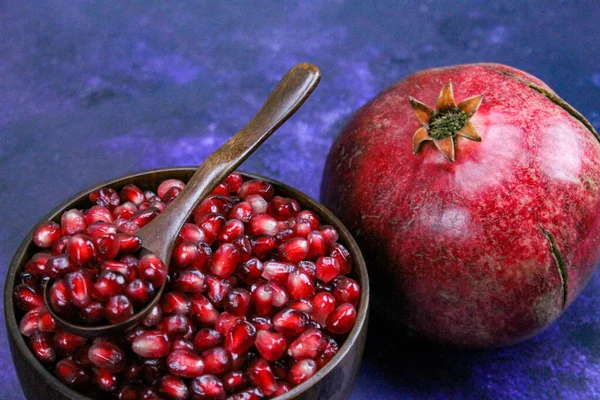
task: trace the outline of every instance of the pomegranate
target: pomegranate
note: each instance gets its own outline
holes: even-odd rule
[[[61,223],[46,221],[36,227],[33,239],[38,251],[25,265],[13,294],[16,307],[21,316],[19,328],[37,359],[48,367],[64,383],[93,397],[128,399],[240,399],[272,397],[285,393],[311,377],[335,355],[347,332],[354,326],[360,291],[358,283],[346,276],[353,263],[335,228],[322,224],[313,212],[302,209],[296,200],[276,195],[273,185],[256,179],[244,181],[240,174],[234,173],[197,207],[178,235],[169,268],[155,254],[135,255],[142,242],[134,233],[162,212],[185,186],[184,182],[174,179],[164,181],[151,193],[129,183],[118,192],[111,188],[103,188],[91,193],[89,210],[69,210],[62,215]],[[89,323],[115,323],[125,320],[151,300],[162,284],[166,283],[163,295],[141,324],[120,335],[88,339],[63,331],[55,322],[43,303],[43,285],[50,284],[50,306],[62,315]],[[301,226],[296,235],[293,226]]]
[[[553,322],[580,293],[600,259],[600,185],[600,148],[598,135],[584,117],[558,97],[544,82],[520,70],[497,64],[473,64],[421,71],[395,84],[358,111],[335,142],[328,157],[321,192],[322,200],[354,234],[369,264],[377,307],[418,333],[433,340],[462,347],[493,347],[513,344],[535,335]],[[341,329],[350,314],[340,311],[341,304],[326,320],[328,328]],[[353,294],[344,292],[347,284],[337,282],[334,297],[353,303]]]

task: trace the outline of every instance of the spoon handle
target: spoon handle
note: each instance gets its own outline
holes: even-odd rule
[[[316,66],[306,63],[302,63],[293,67],[282,79],[266,101],[261,109],[249,123],[205,160],[187,183],[184,191],[150,224],[140,229],[136,234],[141,237],[144,248],[152,252],[168,264],[174,243],[174,239],[196,205],[210,194],[214,188],[232,172],[299,108],[316,87],[320,79],[320,71]]]

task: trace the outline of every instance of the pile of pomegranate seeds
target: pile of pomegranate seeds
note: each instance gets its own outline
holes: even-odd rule
[[[168,275],[165,265],[155,256],[135,257],[141,243],[134,232],[157,217],[184,188],[184,182],[172,179],[162,182],[154,193],[128,184],[119,193],[107,187],[89,194],[93,206],[87,210],[68,210],[62,216],[60,225],[50,221],[42,223],[34,230],[33,241],[41,250],[26,264],[14,293],[15,305],[24,312],[19,327],[38,360],[48,366],[62,382],[93,397],[105,397],[108,392],[116,399],[257,399],[278,396],[311,377],[336,354],[346,335],[355,324],[360,288],[356,281],[346,276],[352,269],[351,253],[338,241],[338,234],[332,226],[323,225],[311,210],[302,210],[297,200],[275,196],[273,185],[257,180],[243,181],[241,174],[233,173],[196,208],[190,221],[184,225],[176,241]],[[123,321],[151,299],[155,290],[167,280],[167,287],[159,303],[140,325],[121,335],[88,339],[61,330],[44,307],[42,289],[51,280],[52,308],[63,315],[93,323]]]

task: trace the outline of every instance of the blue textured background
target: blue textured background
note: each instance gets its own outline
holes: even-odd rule
[[[385,87],[419,69],[465,62],[492,61],[510,64],[540,77],[600,129],[600,7],[597,1],[453,1],[441,0],[361,2],[333,1],[239,4],[227,3],[120,1],[15,2],[0,0],[0,257],[1,278],[22,238],[42,215],[66,198],[99,181],[148,168],[197,164],[246,123],[279,79],[295,63],[306,60],[319,66],[324,74],[321,85],[297,115],[288,121],[242,168],[270,176],[318,197],[320,179],[328,147],[350,114]],[[521,345],[494,351],[464,352],[437,348],[391,333],[383,322],[372,321],[366,353],[354,391],[354,399],[489,398],[600,398],[600,276],[597,272],[582,295],[548,331]],[[0,332],[0,399],[24,398],[11,365],[4,328]]]

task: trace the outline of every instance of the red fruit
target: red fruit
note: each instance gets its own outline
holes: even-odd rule
[[[105,302],[111,297],[125,293],[126,283],[125,278],[120,273],[109,270],[104,270],[99,276],[93,286],[92,296],[97,300]]]
[[[68,296],[72,303],[78,308],[82,308],[89,304],[91,300],[92,284],[91,276],[86,272],[81,270],[67,274],[64,279],[66,283]]]
[[[111,212],[108,208],[101,206],[96,205],[87,210],[85,214],[85,221],[88,226],[97,222],[112,223],[114,218]]]
[[[60,237],[60,239],[52,246],[52,250],[51,254],[56,256],[58,255],[65,254],[66,252],[66,248],[68,241],[70,237],[69,235],[67,235]]]
[[[169,203],[177,197],[182,191],[183,190],[177,187],[173,187],[167,191],[162,199],[162,201],[168,204]],[[152,203],[155,204],[157,203]]]
[[[231,283],[227,280],[219,278],[213,275],[208,275],[206,278],[206,282],[207,288],[206,295],[215,305],[221,307],[227,295],[231,289]]]
[[[261,196],[257,194],[251,194],[253,195],[248,195],[245,199],[245,201],[249,203],[252,209],[252,214],[257,214],[266,213],[268,208],[268,204],[266,200]]]
[[[134,339],[132,345],[132,349],[135,353],[144,358],[160,358],[168,355],[171,347],[169,339],[166,334],[158,330],[151,331],[147,331],[141,334]]]
[[[194,349],[193,342],[187,339],[181,338],[175,338],[172,342],[171,351],[185,350],[190,351],[194,351]]]
[[[335,258],[338,262],[340,266],[340,274],[344,275],[349,274],[352,268],[352,260],[350,252],[342,245],[336,242],[332,247],[330,251],[330,257]]]
[[[108,271],[113,272],[117,274],[122,275],[126,282],[131,282],[137,278],[137,259],[135,259],[135,264],[128,263],[123,261],[130,261],[126,258],[122,258],[122,261],[104,260],[101,262],[100,267],[101,271]],[[132,259],[136,258],[132,256],[127,256],[127,258],[131,257]]]
[[[215,307],[207,298],[200,294],[198,294],[191,297],[190,300],[191,301],[190,310],[189,314],[193,321],[197,323],[201,323],[205,325],[212,326],[215,322],[219,314]]]
[[[112,212],[112,214],[115,218],[128,219],[135,214],[138,210],[137,206],[131,202],[125,202],[115,208]]]
[[[60,239],[61,235],[61,227],[53,221],[46,221],[37,225],[34,230],[32,239],[35,245],[41,248],[50,248]]]
[[[299,204],[296,200],[279,196],[273,196],[268,205],[268,213],[272,216],[278,220],[285,220],[289,218],[294,217],[302,210]]]
[[[326,249],[326,243],[324,237],[320,231],[310,231],[307,236],[308,248],[308,252],[306,258],[309,259],[314,260],[325,255]]]
[[[165,283],[167,276],[167,268],[165,264],[158,257],[153,254],[146,254],[140,259],[138,267],[138,274],[141,278],[150,283],[156,288],[161,287]]]
[[[83,231],[84,235],[90,237],[91,239],[95,239],[101,236],[111,234],[117,234],[117,228],[115,224],[102,222],[99,222],[95,222],[88,226],[84,232]]]
[[[353,327],[356,321],[356,311],[353,305],[348,303],[344,303],[334,309],[335,310],[328,315],[326,322],[326,326],[329,331],[335,334],[344,334],[350,331]]]
[[[29,337],[37,330],[38,324],[38,318],[41,311],[43,307],[37,307],[29,311],[22,317],[20,322],[19,329],[22,335]]]
[[[54,257],[50,254],[46,253],[37,253],[24,265],[24,270],[36,276],[37,277],[42,276],[46,274],[46,265],[48,261]]]
[[[248,384],[245,378],[243,373],[240,371],[232,371],[223,376],[223,385],[226,392],[230,393],[236,392],[242,390],[247,387]]]
[[[161,308],[164,314],[170,314],[185,315],[189,313],[191,304],[190,299],[184,294],[179,292],[171,291],[164,294],[160,301]]]
[[[288,392],[292,389],[292,386],[287,382],[283,381],[279,381],[278,384],[279,384],[278,388],[273,394],[273,396],[280,396]]]
[[[268,361],[275,361],[281,358],[285,352],[287,344],[285,337],[281,333],[264,330],[261,330],[257,333],[255,345],[261,356]]]
[[[120,198],[118,194],[114,189],[110,188],[101,188],[90,193],[89,198],[91,202],[99,206],[105,207],[112,211],[114,208],[120,204]]]
[[[90,324],[93,324],[99,322],[105,318],[105,312],[104,305],[101,303],[96,301],[92,301],[80,310],[80,316],[86,321]]]
[[[211,348],[216,347],[222,345],[223,341],[223,336],[217,331],[213,329],[207,328],[203,328],[198,331],[193,341],[195,351],[199,353],[203,352]]]
[[[215,252],[212,258],[211,274],[212,273],[222,278],[230,276],[234,271],[239,261],[240,255],[239,251],[236,246],[230,243],[222,243]]]
[[[194,332],[194,329],[190,321],[186,316],[173,314],[165,317],[157,326],[157,329],[161,330],[168,335],[170,339],[179,338],[191,339]]]
[[[225,349],[232,353],[240,354],[249,350],[253,346],[256,339],[256,328],[250,323],[244,320],[237,320],[232,326],[226,336],[225,343]]]
[[[63,359],[58,362],[55,367],[54,373],[58,379],[67,385],[75,388],[82,387],[89,382],[89,378],[84,369],[80,365],[73,361],[68,359]]]
[[[231,210],[232,206],[231,202],[229,201],[227,197],[220,195],[210,195],[200,203],[193,213],[193,220],[197,223],[201,220],[204,215],[212,213],[222,214],[225,215]]]
[[[296,269],[289,274],[287,283],[287,287],[291,297],[295,299],[306,298],[312,297],[314,295],[315,289],[313,280],[305,273],[298,269]]]
[[[232,238],[230,242],[231,244],[235,245],[238,250],[240,254],[239,261],[244,262],[248,261],[251,257],[252,251],[252,245],[250,241],[247,236],[243,235],[239,235]]]
[[[127,296],[135,306],[142,306],[146,304],[152,298],[154,293],[154,289],[153,285],[147,282],[140,279],[135,279],[128,284],[125,288],[125,293]]]
[[[180,189],[184,189],[185,187],[185,183],[179,180],[175,179],[167,179],[160,184],[157,189],[157,195],[162,199],[164,198],[166,194],[171,188],[175,187]]]
[[[172,257],[172,264],[179,268],[183,268],[188,266],[195,262],[199,255],[199,251],[196,242],[186,241],[181,241],[174,246]]]
[[[224,400],[227,396],[222,383],[220,379],[213,375],[204,375],[191,381],[190,385],[191,399],[194,400]]]
[[[61,217],[61,235],[73,235],[82,232],[86,229],[85,216],[81,211],[75,209],[71,209],[64,212]]]
[[[159,209],[153,206],[149,206],[148,208],[142,209],[139,210],[130,217],[129,222],[134,223],[138,227],[142,227],[146,225],[156,218],[159,215],[160,211]],[[125,233],[131,233],[129,232],[122,232]]]
[[[122,295],[118,295],[110,298],[107,303],[105,307],[105,317],[112,323],[117,323],[122,322],[128,319],[134,314],[133,307],[128,297]]]
[[[208,244],[212,244],[217,238],[219,234],[225,223],[225,219],[224,216],[218,213],[208,213],[210,214],[205,214],[196,220],[196,225],[202,229],[205,234],[205,240]]]
[[[235,193],[238,192],[242,185],[243,181],[243,179],[242,175],[236,172],[232,172],[225,180],[229,185],[231,192]]]
[[[50,305],[54,311],[62,315],[70,314],[73,309],[73,306],[69,299],[67,286],[64,280],[60,279],[53,283],[50,290]],[[15,288],[15,305],[23,310],[27,310],[39,307],[43,305],[43,299],[41,295],[36,292],[32,292],[36,295],[31,297],[29,290],[34,291],[31,288],[27,289],[27,285],[20,285]],[[21,302],[27,300],[30,308],[25,308],[22,303],[20,304],[18,299],[19,297]]]
[[[140,387],[128,384],[123,386],[119,389],[115,395],[116,399],[119,400],[137,400],[139,399],[140,391]]]
[[[273,306],[278,308],[284,306],[289,300],[289,295],[284,287],[279,285],[273,281],[271,281],[267,284],[272,287],[273,291]]]
[[[239,317],[235,315],[231,314],[227,312],[224,312],[219,315],[215,321],[215,328],[219,333],[225,337],[229,332],[234,323],[239,319],[243,319],[243,317]]]
[[[262,390],[265,395],[269,396],[273,394],[277,389],[278,385],[272,370],[267,361],[263,359],[258,359],[252,364],[248,368],[246,372],[249,380],[253,385],[258,386]]]
[[[263,263],[264,271],[263,269],[262,277],[267,280],[271,280],[286,286],[289,275],[295,268],[293,264],[287,262],[273,261],[268,261]]]
[[[59,278],[69,273],[77,271],[78,267],[75,264],[67,254],[64,254],[48,259],[46,265],[44,269],[46,276],[54,279]]]
[[[297,360],[309,358],[313,359],[319,356],[327,344],[323,334],[319,329],[309,328],[298,336],[289,346],[287,351],[290,356]]]
[[[179,291],[186,293],[200,293],[206,290],[205,280],[205,275],[201,271],[193,269],[189,269],[177,273],[175,280],[173,282],[173,288]]]
[[[296,363],[291,367],[288,375],[288,379],[290,383],[294,385],[298,385],[304,382],[310,378],[316,373],[317,369],[317,365],[315,361],[311,359],[304,359]]]
[[[334,296],[330,293],[326,292],[318,292],[314,297],[312,301],[313,307],[312,319],[324,326],[329,315],[335,308],[336,304],[336,300]]]
[[[297,263],[301,261],[307,257],[309,249],[308,242],[306,239],[298,237],[287,240],[279,246],[279,254],[282,259],[289,262],[293,263]]]
[[[122,253],[129,253],[127,254],[135,253],[141,246],[141,239],[138,237],[123,233],[117,233],[117,237],[119,244],[119,248]]]
[[[237,219],[229,219],[224,225],[218,236],[218,240],[225,242],[230,242],[233,237],[244,234],[244,223]]]
[[[117,219],[114,223],[117,228],[117,232],[120,233],[131,235],[135,234],[140,227],[137,223],[134,222],[129,220]]]
[[[337,342],[332,338],[326,338],[327,343],[322,353],[316,360],[318,368],[322,368],[325,364],[329,362],[337,352],[339,349]]]
[[[106,341],[97,341],[88,349],[88,358],[91,363],[98,368],[103,368],[116,373],[124,371],[126,367],[126,361],[125,354],[118,346]]]
[[[339,238],[339,234],[335,228],[329,225],[324,225],[319,228],[319,231],[324,239],[327,248],[329,248],[335,244]]]
[[[60,331],[55,333],[53,338],[54,346],[58,353],[63,356],[68,356],[73,354],[80,348],[87,343],[87,338],[79,336],[66,331]]]
[[[95,248],[94,244],[89,237],[82,235],[74,235],[69,238],[67,245],[67,252],[71,260],[78,265],[81,266],[89,262],[94,257],[95,253]]]
[[[163,377],[160,381],[158,388],[159,393],[169,400],[185,400],[189,399],[189,391],[186,382],[182,378],[172,375],[168,375]]]
[[[290,301],[286,306],[288,308],[292,308],[297,309],[304,312],[310,316],[313,312],[314,307],[313,306],[311,300],[304,298],[300,298],[302,299],[298,299]]]
[[[38,315],[37,328],[40,332],[54,332],[56,329],[56,323],[45,307],[42,307]]]
[[[256,258],[250,258],[250,259],[238,265],[237,274],[242,281],[247,284],[250,285],[256,282],[261,276],[264,269],[262,262]]]
[[[260,316],[266,315],[270,313],[273,303],[274,292],[272,287],[268,284],[257,286],[251,294],[251,298],[255,313]]]
[[[199,227],[194,224],[190,223],[186,223],[182,228],[178,236],[181,240],[186,241],[197,242],[205,240],[205,235],[203,231]]]
[[[243,288],[235,288],[230,291],[227,295],[224,306],[225,310],[234,315],[238,316],[242,316],[246,315],[251,303],[251,293],[247,290]]]
[[[126,202],[130,202],[137,206],[146,200],[143,191],[133,184],[129,184],[124,186],[121,190],[120,195],[121,201]]]
[[[340,274],[340,265],[336,258],[330,257],[320,257],[316,263],[316,277],[320,280],[326,283],[331,281]]]
[[[120,249],[120,243],[116,234],[107,234],[99,237],[93,240],[98,257],[108,260],[114,259],[117,255]]]
[[[256,236],[251,239],[251,243],[253,248],[252,253],[255,256],[260,260],[263,260],[270,255],[272,251],[275,247],[275,242],[271,236],[263,235],[260,236]]]
[[[281,311],[274,315],[273,320],[274,329],[287,336],[294,337],[303,332],[307,327],[309,320],[309,316],[305,313],[296,309],[289,309],[289,308]]]
[[[162,317],[162,310],[160,306],[159,305],[155,305],[150,311],[146,317],[143,322],[143,325],[147,327],[153,327],[155,326],[161,321]]]
[[[204,369],[205,373],[210,374],[216,374],[216,375],[224,373],[230,370],[232,361],[231,354],[227,350],[222,347],[217,347],[207,350],[202,353],[202,357],[204,360]]]
[[[170,373],[174,375],[186,378],[196,378],[202,375],[204,371],[204,362],[202,357],[191,351],[181,350],[170,353],[167,359],[167,367]]]
[[[254,388],[247,389],[243,391],[236,393],[228,397],[227,400],[259,400],[264,398],[264,394],[263,393],[259,388],[253,387]]]
[[[246,201],[242,201],[232,207],[227,216],[231,219],[236,219],[241,221],[246,224],[250,219],[253,214],[253,209],[250,203]]]
[[[40,362],[45,363],[49,363],[53,362],[56,358],[56,351],[53,346],[52,337],[52,333],[43,332],[35,331],[31,336],[29,341],[32,351],[34,355]]]
[[[333,285],[333,294],[338,304],[349,303],[356,307],[358,303],[360,295],[360,287],[358,283],[354,280],[345,276],[341,276],[334,279],[332,283]]]
[[[210,269],[212,261],[212,251],[211,246],[204,242],[197,242],[198,252],[198,256],[193,263],[191,267],[197,269],[202,272],[206,274],[210,272]]]
[[[13,293],[13,300],[16,307],[22,310],[27,311],[38,308],[44,305],[42,294],[40,293],[30,286],[26,284],[21,284],[16,286]]]
[[[91,376],[91,382],[95,384],[99,389],[105,392],[114,392],[118,387],[118,379],[116,374],[106,369],[93,368]]]
[[[254,214],[251,218],[248,224],[248,234],[253,235],[264,235],[273,236],[277,234],[278,230],[278,225],[276,220],[272,217],[266,214]]]

